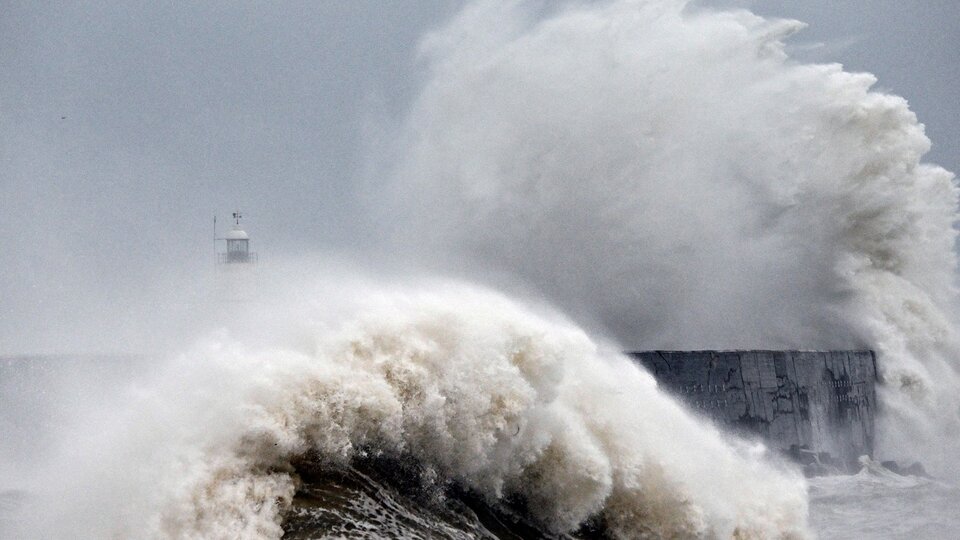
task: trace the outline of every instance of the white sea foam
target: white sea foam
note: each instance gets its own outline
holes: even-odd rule
[[[931,144],[904,99],[871,90],[873,75],[845,73],[839,65],[803,65],[788,58],[782,41],[803,26],[799,22],[765,19],[744,10],[718,11],[699,9],[682,0],[621,0],[568,4],[545,10],[529,3],[476,2],[423,42],[422,56],[429,78],[404,127],[391,195],[410,219],[407,233],[421,254],[449,254],[440,266],[475,275],[507,275],[540,292],[586,325],[612,333],[623,344],[643,348],[875,348],[885,382],[879,450],[882,455],[921,459],[937,473],[960,477],[956,462],[960,416],[954,246],[958,196],[951,172],[919,162]]]
[[[404,126],[390,195],[410,217],[408,251],[428,259],[447,254],[443,267],[471,273],[476,268],[518,276],[586,325],[605,329],[625,344],[651,347],[876,347],[886,382],[881,452],[918,455],[936,473],[954,467],[958,425],[953,241],[957,194],[948,172],[919,162],[930,143],[903,99],[870,91],[872,75],[844,73],[838,65],[800,65],[786,58],[781,41],[800,24],[762,19],[745,11],[699,11],[678,0],[622,0],[536,11],[527,4],[475,3],[423,43],[428,83]],[[807,537],[805,483],[689,415],[657,390],[651,378],[562,318],[471,286],[443,284],[412,288],[372,286],[341,280],[337,296],[292,286],[289,300],[270,296],[280,309],[253,309],[248,322],[204,341],[165,366],[164,374],[57,430],[64,443],[31,481],[30,499],[15,522],[36,537],[276,537],[297,483],[288,460],[309,450],[345,462],[367,446],[416,456],[438,480],[453,479],[491,499],[514,493],[524,494],[536,519],[552,530],[566,530],[599,512],[617,536]]]
[[[653,378],[616,353],[606,353],[582,331],[552,314],[535,312],[497,294],[464,285],[440,284],[425,288],[352,288],[349,305],[331,306],[332,299],[304,294],[305,300],[284,306],[285,315],[271,313],[269,326],[286,328],[272,340],[215,335],[166,366],[165,374],[77,428],[60,458],[32,483],[36,487],[22,522],[40,537],[130,537],[275,538],[281,535],[281,519],[297,486],[288,461],[312,449],[332,461],[347,461],[364,447],[416,456],[439,480],[452,479],[493,501],[512,493],[527,497],[533,517],[549,530],[567,531],[594,514],[602,514],[616,535],[806,537],[806,486],[801,478],[772,466],[744,447],[732,446],[713,428],[693,418],[657,389]]]
[[[960,527],[960,518],[954,510],[960,503],[960,490],[952,485],[930,478],[896,474],[882,467],[878,462],[866,460],[861,471],[857,475],[814,478],[810,480],[811,523],[821,538],[854,538],[896,540],[923,539],[944,540],[956,538]]]

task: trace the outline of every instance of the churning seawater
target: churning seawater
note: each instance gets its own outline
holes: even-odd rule
[[[557,313],[524,305],[492,291],[461,283],[438,282],[411,287],[350,284],[344,299],[299,289],[300,301],[248,312],[247,330],[234,334],[244,324],[207,337],[181,355],[155,364],[155,372],[126,381],[105,371],[80,369],[54,383],[15,392],[3,409],[19,411],[11,421],[18,433],[30,433],[29,407],[16,398],[44,389],[43,406],[55,409],[47,444],[22,443],[8,452],[30,466],[6,466],[29,496],[20,519],[36,536],[278,538],[309,467],[324,471],[373,457],[388,463],[407,463],[412,474],[388,479],[439,497],[454,488],[491,506],[520,504],[524,518],[544,532],[570,533],[592,519],[613,536],[734,535],[801,537],[807,535],[805,487],[799,474],[764,458],[761,449],[729,439],[657,389],[654,379],[617,352],[609,352]]]
[[[783,42],[801,24],[761,18],[745,10],[705,10],[680,0],[619,0],[548,7],[536,2],[475,2],[422,41],[424,86],[400,127],[375,207],[397,230],[396,255],[433,263],[427,272],[469,277],[469,281],[363,282],[301,269],[261,303],[247,306],[174,356],[108,362],[92,359],[7,359],[0,380],[0,528],[11,538],[277,538],[284,534],[452,537],[498,534],[602,534],[617,538],[894,538],[957,537],[957,437],[960,432],[956,280],[957,192],[951,173],[920,161],[931,144],[904,99],[871,90],[873,76],[847,73],[838,65],[803,65],[789,58]],[[882,408],[878,447],[883,457],[919,458],[939,480],[897,476],[873,467],[854,476],[807,480],[759,446],[730,437],[682,407],[618,350],[642,348],[764,347],[769,348],[868,347],[877,350]],[[473,283],[495,281],[503,293]]]
[[[901,476],[881,468],[864,468],[860,473],[850,476],[827,476],[810,480],[810,518],[812,527],[821,538],[845,538],[897,540],[914,540],[923,539],[944,540],[955,539],[960,531],[960,489],[949,482],[917,476]]]
[[[583,527],[572,521],[567,533],[545,525],[539,510],[515,493],[490,498],[464,477],[446,477],[433,459],[419,459],[415,453],[394,450],[368,439],[345,460],[310,447],[271,465],[273,472],[296,480],[276,500],[248,488],[232,494],[224,506],[209,505],[209,491],[229,489],[263,472],[263,465],[231,470],[224,479],[209,478],[178,496],[186,486],[167,492],[153,502],[185,515],[165,518],[180,526],[155,530],[157,507],[132,505],[124,497],[146,497],[150,491],[169,489],[167,482],[141,486],[142,477],[157,478],[146,466],[170,466],[165,458],[187,459],[203,445],[185,451],[177,439],[157,440],[157,448],[141,449],[138,456],[125,455],[132,441],[113,439],[117,446],[102,447],[91,457],[82,437],[59,437],[78,428],[96,429],[92,436],[112,438],[111,428],[92,419],[95,409],[130,406],[129,390],[144,396],[155,377],[158,360],[132,357],[62,357],[6,357],[0,364],[0,426],[6,436],[0,444],[3,472],[0,479],[0,538],[42,538],[54,531],[90,538],[120,534],[126,537],[271,537],[282,533],[287,538],[550,538],[558,536],[596,537],[607,531],[604,520],[591,515]],[[871,462],[857,475],[822,477],[808,480],[810,533],[821,538],[948,539],[960,531],[960,489],[937,479],[895,474]],[[52,461],[66,458],[68,467],[93,467],[86,485],[75,484],[73,477],[43,474]],[[60,506],[73,499],[75,488],[93,499],[85,502],[86,510],[111,516],[100,528],[90,528],[97,520]],[[275,531],[245,528],[252,513],[276,503]],[[179,527],[210,518],[221,522],[222,529]],[[105,483],[99,476],[123,467],[120,484]],[[138,413],[137,423],[156,421],[162,410]],[[219,458],[208,453],[192,467],[211,468]],[[343,425],[331,424],[314,437],[330,437]],[[656,536],[664,531],[643,527],[633,531]],[[767,531],[761,537],[776,537],[790,531]],[[770,479],[743,477],[754,482],[776,481],[776,473]],[[127,505],[125,512],[99,505]],[[737,485],[730,488],[750,492],[751,485]],[[238,435],[245,437],[259,436],[256,429]],[[576,468],[590,464],[567,462],[564,466]],[[162,409],[175,406],[158,402],[151,406]],[[643,398],[637,397],[633,406],[642,406]],[[721,533],[707,528],[698,534]],[[686,500],[671,503],[685,508]],[[255,403],[235,404],[242,409]],[[455,442],[447,451],[458,452]],[[179,420],[189,423],[192,414]],[[640,514],[638,520],[654,518]],[[217,385],[215,392],[228,389]]]

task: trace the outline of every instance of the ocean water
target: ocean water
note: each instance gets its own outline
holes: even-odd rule
[[[18,375],[4,378],[4,421],[16,434],[1,449],[11,489],[28,494],[17,521],[37,537],[130,537],[277,538],[284,532],[285,516],[302,505],[303,463],[345,468],[369,457],[410,464],[410,473],[378,481],[411,486],[435,499],[453,488],[502,513],[517,513],[535,528],[550,534],[568,534],[595,520],[612,536],[734,535],[806,537],[807,495],[801,475],[765,458],[761,449],[730,439],[690,413],[656,387],[655,380],[622,355],[610,352],[556,312],[525,306],[498,293],[468,284],[444,281],[407,287],[352,284],[344,298],[301,291],[297,296],[323,299],[323,303],[283,303],[278,311],[250,311],[250,321],[233,323],[230,332],[213,333],[177,357],[155,361],[139,360],[131,373],[110,374],[110,361],[95,367],[74,361],[63,374],[48,361],[35,371],[11,359],[5,367]],[[41,390],[47,397],[28,400]]]
[[[283,517],[284,538],[299,539],[337,538],[472,538],[483,539],[600,537],[595,529],[569,535],[557,535],[544,532],[515,513],[498,512],[474,498],[468,498],[466,502],[449,495],[439,500],[424,502],[421,497],[400,495],[394,486],[377,482],[359,472],[354,472],[352,478],[338,470],[323,479],[301,486],[291,508]],[[914,477],[902,477],[883,480],[859,474],[854,476],[823,477],[812,480],[810,485],[811,507],[810,521],[814,534],[820,538],[859,538],[873,540],[918,539],[953,540],[960,529],[960,518],[955,510],[960,506],[960,489],[941,481]],[[24,505],[30,504],[29,492],[8,490],[0,493],[0,538],[27,538],[32,527],[19,521],[18,515]]]
[[[370,206],[392,217],[397,253],[421,263],[422,280],[363,279],[298,267],[295,279],[266,275],[258,300],[195,329],[197,336],[171,346],[179,354],[126,357],[3,358],[0,372],[0,536],[12,538],[536,537],[689,538],[957,538],[957,451],[960,428],[956,279],[957,189],[951,173],[921,160],[931,144],[905,99],[872,90],[874,76],[847,73],[839,65],[807,65],[791,60],[784,42],[802,23],[761,18],[745,10],[704,10],[682,0],[616,0],[547,7],[537,2],[475,2],[421,41],[423,87],[396,134],[384,186]],[[736,439],[687,410],[618,350],[658,348],[873,348],[883,380],[878,446],[881,457],[919,459],[938,480],[898,476],[869,463],[858,475],[807,480],[760,445]]]
[[[445,477],[415,455],[370,443],[355,449],[347,460],[308,449],[272,464],[273,471],[294,480],[275,516],[278,530],[244,530],[242,511],[252,511],[256,504],[243,508],[252,501],[234,500],[234,506],[204,508],[204,512],[227,511],[221,530],[203,530],[199,536],[215,538],[243,537],[328,538],[600,538],[610,532],[601,514],[584,516],[585,522],[562,532],[549,527],[529,507],[529,500],[514,493],[492,498],[463,478]],[[43,538],[52,530],[69,531],[72,537],[178,537],[198,530],[155,529],[157,508],[135,505],[136,511],[101,510],[112,517],[98,526],[61,505],[73,498],[63,490],[80,489],[79,495],[99,493],[101,478],[80,486],[67,477],[48,476],[44,472],[56,459],[51,449],[80,442],[75,439],[63,441],[57,433],[74,433],[102,407],[113,407],[126,391],[142,392],[156,382],[158,360],[135,357],[9,357],[0,361],[0,422],[6,435],[0,444],[4,475],[0,476],[0,538]],[[803,486],[809,499],[808,535],[821,538],[932,539],[955,538],[960,528],[960,489],[945,480],[895,474],[870,461],[858,474],[799,480],[792,487]],[[73,466],[84,461],[100,472],[127,465],[120,484],[108,483],[127,496],[137,496],[142,477],[155,478],[154,474],[142,470],[119,450],[132,441],[115,440],[121,447],[111,447],[91,461],[82,449],[67,453]],[[200,519],[194,504],[206,504],[194,493],[166,511],[180,511]],[[154,449],[141,449],[140,465],[155,461]],[[95,382],[107,380],[126,388],[108,390]],[[238,476],[263,474],[255,468],[232,472]],[[155,420],[159,410],[153,410],[140,421]],[[241,494],[263,503],[264,499],[245,490]],[[224,485],[206,484],[203,489],[224,489]],[[173,452],[178,441],[167,440]],[[174,489],[164,496],[180,497]],[[88,511],[96,511],[96,504],[87,504]],[[170,504],[161,497],[154,504]],[[99,434],[109,438],[109,429]]]
[[[489,539],[574,537],[570,535],[554,535],[541,531],[515,514],[496,512],[474,498],[463,501],[449,495],[440,500],[424,502],[421,498],[400,496],[397,488],[388,484],[381,484],[356,471],[351,477],[337,470],[324,479],[303,485],[294,500],[294,505],[284,516],[284,538],[301,539],[328,538],[468,538]],[[960,507],[960,489],[940,481],[914,477],[901,477],[883,480],[859,474],[854,476],[822,477],[811,481],[811,523],[814,533],[820,538],[859,538],[875,540],[918,539],[946,540],[955,538],[960,528],[960,520],[955,509]],[[20,538],[24,530],[29,535],[30,527],[19,522],[17,516],[24,505],[30,504],[28,492],[8,490],[0,493],[0,538]],[[575,537],[588,538],[596,536],[596,531],[583,531]]]
[[[821,538],[908,539],[930,539],[945,540],[955,538],[960,530],[960,516],[955,510],[960,507],[960,488],[947,481],[915,476],[900,476],[874,464],[851,476],[834,476],[815,478],[810,481],[810,517],[813,528]]]

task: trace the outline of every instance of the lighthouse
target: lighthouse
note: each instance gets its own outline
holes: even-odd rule
[[[232,213],[234,223],[224,239],[226,243],[226,252],[218,253],[218,264],[249,264],[257,262],[257,253],[249,251],[249,236],[243,229],[240,223],[242,218],[242,214],[239,210]]]
[[[254,300],[256,291],[256,278],[254,270],[258,261],[257,253],[250,250],[250,237],[241,224],[242,213],[238,210],[232,213],[233,223],[229,230],[223,238],[218,238],[216,234],[216,216],[214,220],[214,242],[216,254],[217,278],[216,295],[218,300],[226,302],[244,302]],[[225,241],[225,251],[219,251],[218,241]]]

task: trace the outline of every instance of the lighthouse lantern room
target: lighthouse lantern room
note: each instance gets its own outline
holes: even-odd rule
[[[243,229],[240,224],[242,217],[241,211],[237,211],[232,214],[234,223],[224,238],[226,245],[226,252],[218,253],[218,262],[221,264],[248,264],[257,262],[257,253],[249,251],[249,236]]]

